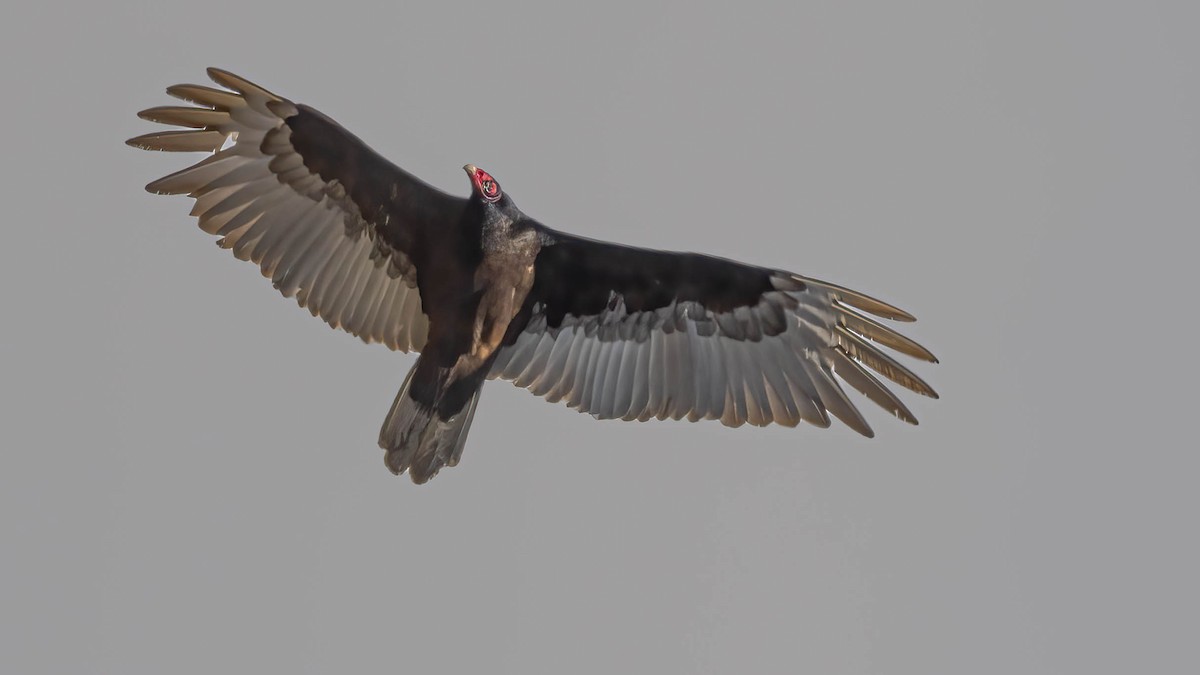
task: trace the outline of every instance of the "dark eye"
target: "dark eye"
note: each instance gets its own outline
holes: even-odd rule
[[[496,185],[494,181],[488,180],[484,180],[481,185],[484,193],[489,196],[494,195],[496,191]]]

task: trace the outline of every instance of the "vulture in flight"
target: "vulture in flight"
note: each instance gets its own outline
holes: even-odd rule
[[[168,87],[167,94],[195,105],[154,107],[138,113],[145,120],[183,128],[150,133],[128,140],[129,145],[147,150],[208,153],[200,162],[147,184],[148,192],[192,196],[200,227],[240,259],[255,263],[278,290],[334,327],[403,352],[420,352],[383,423],[379,438],[388,469],[422,483],[459,462],[484,379],[500,378],[599,419],[711,419],[729,426],[808,423],[828,428],[831,414],[865,437],[874,433],[841,385],[842,381],[905,422],[917,424],[910,410],[876,375],[919,394],[936,397],[934,390],[886,350],[936,363],[929,351],[879,320],[914,321],[908,313],[859,292],[788,272],[706,255],[649,250],[588,239],[553,230],[524,214],[490,174],[470,163],[464,167],[472,189],[467,199],[443,193],[383,158],[333,120],[313,108],[290,101],[224,70],[208,69],[210,78],[223,88],[186,84]]]

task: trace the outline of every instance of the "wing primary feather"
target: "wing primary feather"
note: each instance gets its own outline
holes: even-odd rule
[[[225,111],[187,106],[156,106],[138,112],[137,116],[142,119],[157,123],[197,129],[218,129],[231,121],[229,113]]]
[[[833,305],[837,308],[842,325],[863,336],[915,358],[934,363],[938,362],[937,358],[925,348],[909,338],[892,329],[856,312],[836,301]]]
[[[869,399],[907,423],[917,425],[918,421],[902,401],[866,369],[848,355],[839,345],[832,350],[834,372],[841,378]]]
[[[167,88],[166,93],[175,98],[197,104],[227,111],[231,109],[244,105],[244,101],[237,95],[231,92],[202,85],[188,84],[177,84]]]
[[[805,365],[810,375],[810,379],[816,387],[821,400],[827,410],[852,429],[864,436],[870,438],[874,436],[874,432],[826,368],[811,360],[806,360]]]
[[[173,152],[214,152],[219,149],[225,140],[225,134],[219,131],[211,130],[172,130],[145,134],[129,139],[126,143],[130,146],[146,150]]]
[[[274,114],[267,106],[267,102],[273,102],[282,100],[281,98],[269,91],[253,83],[222,69],[210,67],[206,70],[210,78],[216,83],[240,93],[247,103],[256,110],[264,114]]]
[[[798,413],[803,420],[820,428],[829,428],[831,421],[808,372],[804,365],[805,360],[793,347],[789,346],[784,350],[788,357],[781,360],[782,371],[797,407]]]
[[[148,183],[145,188],[148,192],[163,195],[188,194],[194,192],[218,177],[248,161],[244,158],[229,154],[221,151],[203,159],[197,163]]]
[[[819,428],[827,428],[831,426],[831,421],[824,406],[816,396],[805,391],[809,381],[807,375],[800,381],[789,373],[787,379],[792,392],[793,398],[797,403],[798,409],[801,419]]]
[[[887,378],[917,393],[936,399],[938,395],[929,385],[909,370],[853,332],[839,325],[834,329],[840,343],[851,356]]]
[[[796,277],[807,285],[822,287],[834,298],[857,309],[885,318],[905,322],[915,321],[915,317],[905,311],[872,297],[835,284],[802,277]]]

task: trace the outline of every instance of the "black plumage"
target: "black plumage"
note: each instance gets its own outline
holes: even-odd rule
[[[201,162],[148,184],[150,192],[193,196],[200,226],[239,258],[257,263],[276,288],[333,326],[397,350],[421,352],[386,418],[379,437],[388,467],[421,483],[459,460],[484,379],[501,378],[601,419],[718,419],[727,425],[809,422],[828,427],[831,414],[862,434],[873,432],[839,383],[839,378],[906,422],[917,423],[909,409],[873,372],[922,395],[936,396],[933,389],[879,346],[925,361],[936,361],[926,349],[869,316],[912,322],[907,312],[849,289],[786,272],[704,255],[648,250],[586,239],[549,229],[524,214],[488,173],[467,164],[473,192],[467,200],[443,193],[389,162],[324,114],[278,96],[227,72],[210,68],[211,79],[227,89],[177,84],[166,91],[199,107],[163,106],[142,111],[140,117],[185,129],[141,135],[128,143],[144,149],[212,153]]]

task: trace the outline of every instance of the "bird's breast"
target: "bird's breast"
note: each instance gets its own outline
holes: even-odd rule
[[[499,348],[510,325],[519,313],[534,281],[534,263],[541,244],[535,232],[530,231],[508,236],[483,236],[483,257],[474,274],[474,286],[480,299],[475,308],[469,350],[459,357],[454,369],[457,376],[472,373],[483,367]]]

